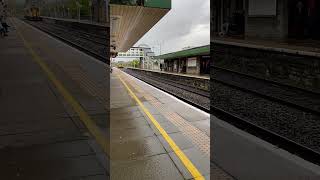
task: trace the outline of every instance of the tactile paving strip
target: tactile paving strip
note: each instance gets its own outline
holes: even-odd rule
[[[199,149],[202,152],[210,157],[210,137],[209,137],[203,132],[197,128],[195,127],[189,122],[176,113],[171,111],[162,103],[156,98],[154,97],[150,94],[142,90],[138,84],[133,80],[133,78],[127,75],[124,79],[132,79],[126,82],[130,82],[131,86],[137,90],[138,91],[143,93],[144,94],[144,98],[151,104],[171,122],[178,128],[182,131],[183,135],[184,135],[192,141]],[[224,180],[234,180],[234,178],[228,174],[223,170],[214,164],[212,164],[211,167],[210,173],[211,179]]]
[[[177,127],[180,129],[183,134],[184,135],[189,138],[196,147],[199,148],[200,151],[204,153],[208,156],[210,156],[210,138],[203,132],[197,128],[195,127],[189,122],[184,119],[176,113],[174,112],[162,112],[165,117]],[[152,104],[159,109],[164,109],[163,104],[160,105],[156,104]]]
[[[105,104],[108,102],[107,99],[106,92],[102,92],[104,91],[100,88],[99,89],[96,83],[95,83],[91,80],[89,78],[81,67],[82,66],[76,66],[73,64],[67,65],[69,64],[62,64],[61,62],[57,62],[58,65],[74,80],[79,83],[83,90],[87,91],[87,92],[98,100],[101,104]]]
[[[143,92],[144,96],[145,99],[156,108],[163,115],[178,128],[180,129],[183,135],[184,135],[191,140],[191,141],[199,150],[205,154],[205,155],[210,156],[210,138],[203,132],[190,123],[175,112],[171,111],[168,111],[168,109],[166,109],[164,104],[163,104],[157,99],[151,95],[147,92]],[[140,87],[133,81],[129,81],[130,84],[138,91],[142,91]],[[126,76],[127,80],[130,77]]]

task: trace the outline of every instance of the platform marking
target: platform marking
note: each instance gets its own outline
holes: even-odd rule
[[[13,21],[15,21],[10,19],[12,23],[15,27],[19,36],[22,40],[25,46],[31,55],[33,60],[38,64],[45,73],[50,81],[54,84],[57,89],[67,102],[71,105],[74,110],[79,116],[82,121],[88,129],[90,132],[95,138],[106,154],[108,154],[107,141],[103,134],[96,125],[90,117],[76,100],[71,94],[56,77],[54,74],[47,65],[41,58],[42,57],[38,56],[32,48],[30,44],[24,37]]]
[[[129,93],[148,117],[158,130],[170,146],[172,148],[174,152],[184,165],[191,174],[195,180],[204,180],[204,178],[199,171],[193,164],[189,159],[184,153],[173,140],[162,127],[149,111],[140,100],[134,93],[130,88],[126,82],[119,76],[121,75],[117,75],[120,80],[126,88]]]
[[[96,84],[89,79],[86,75],[85,76],[82,70],[75,69],[77,70],[75,72],[73,66],[70,69],[69,65],[62,64],[57,61],[56,63],[67,73],[71,76],[72,79],[76,81],[81,85],[82,89],[86,91],[91,95],[95,97],[101,104],[106,104],[107,100],[103,93],[97,88]],[[89,56],[81,51],[67,44],[63,43],[66,47],[71,48],[78,53],[85,56],[90,57],[92,61],[101,65],[106,66],[106,70],[108,66],[107,64],[95,59],[91,56]],[[20,22],[22,23],[38,32],[47,37],[59,43],[61,43],[61,41],[38,29],[22,21]],[[43,46],[43,48],[45,52],[49,52],[47,48]],[[81,65],[79,67],[82,69]],[[79,76],[82,75],[81,77]]]
[[[173,123],[179,130],[181,130],[182,134],[186,137],[195,145],[196,145],[199,150],[205,154],[205,155],[210,156],[210,140],[209,136],[189,122],[182,117],[177,113],[173,111],[167,110],[165,105],[163,104],[157,99],[147,92],[142,92],[143,96],[156,108],[169,120],[169,122]],[[136,89],[140,89],[142,91],[138,84],[136,82],[132,81],[131,82],[133,83],[129,83]],[[122,71],[120,72],[130,79],[135,80],[134,77]],[[142,83],[146,84],[147,83],[141,82]]]

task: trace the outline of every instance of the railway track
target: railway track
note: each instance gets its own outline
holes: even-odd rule
[[[217,95],[211,97],[211,113],[246,131],[305,159],[316,164],[320,165],[320,97],[318,93],[299,88],[294,87],[240,73],[227,69],[219,67],[213,67],[213,74],[211,80],[212,87],[210,92]]]
[[[313,113],[320,114],[320,93],[315,92],[283,84],[277,82],[256,77],[235,71],[228,69],[214,66],[213,71],[214,69],[214,74],[212,79],[216,82],[227,84],[233,86],[251,93],[256,94],[267,99],[300,109],[309,112]]]
[[[191,87],[179,82],[170,80],[166,78],[162,78],[157,76],[149,76],[147,77],[133,71],[129,69],[124,69],[124,71],[133,76],[143,81],[164,91],[175,96],[180,99],[187,102],[200,109],[204,111],[209,113],[210,111],[210,92],[196,88]]]
[[[283,86],[274,82],[266,81],[262,81],[259,79],[217,67],[215,70],[218,75],[214,74],[215,75],[211,80],[211,93],[224,94],[231,99],[243,96],[243,99],[239,99],[238,103],[232,105],[225,103],[223,107],[218,103],[212,103],[208,106],[210,103],[210,92],[200,91],[199,89],[189,87],[185,84],[156,76],[145,76],[131,70],[125,69],[124,71],[147,83],[165,91],[187,102],[228,122],[272,144],[299,156],[309,161],[320,165],[320,127],[316,128],[320,125],[320,119],[317,119],[318,107],[316,104],[318,101],[317,94],[297,88],[292,88],[288,86]],[[282,107],[280,114],[288,108],[301,114],[309,114],[311,119],[304,121],[298,118],[287,119],[279,118],[271,115],[268,119],[268,115],[263,112],[268,110],[261,108],[263,107],[268,108],[268,106],[262,102],[274,103],[279,104],[274,108]],[[240,103],[247,101],[249,105],[256,106],[256,109],[251,109],[251,112]],[[255,116],[247,115],[254,112]],[[295,98],[290,99],[291,95]],[[310,101],[303,101],[307,99]]]
[[[25,22],[42,31],[47,33],[54,37],[59,39],[66,43],[71,45],[76,48],[100,60],[104,62],[106,62],[107,58],[107,46],[108,48],[107,40],[107,36],[99,35],[76,29],[65,26],[52,23],[48,23],[44,21],[36,21],[38,22],[24,20]]]

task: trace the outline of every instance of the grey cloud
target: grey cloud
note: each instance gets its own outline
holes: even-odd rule
[[[157,46],[159,42],[163,41],[162,48],[162,53],[172,52],[174,51],[181,50],[181,48],[188,46],[198,46],[202,45],[209,44],[210,32],[210,0],[172,0],[172,8],[167,15],[160,20],[149,32],[136,43],[136,45],[143,43],[148,44],[152,47],[153,46]],[[159,52],[159,48],[154,50],[157,54]]]

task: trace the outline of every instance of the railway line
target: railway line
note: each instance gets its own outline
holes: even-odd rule
[[[153,76],[149,76],[147,77],[133,71],[129,69],[124,69],[124,71],[133,76],[145,82],[173,95],[195,106],[204,111],[209,112],[210,112],[210,93],[211,92],[200,89],[194,87],[188,86],[186,84],[175,81],[170,80],[170,79]]]
[[[61,25],[50,23],[43,21],[36,21],[38,22],[25,20],[25,22],[40,30],[45,32],[50,35],[63,41],[66,43],[71,45],[92,56],[102,61],[106,61],[107,57],[107,46],[108,48],[107,40],[106,36],[94,34],[94,33],[87,32],[83,30],[80,30]],[[106,32],[107,34],[107,29]]]
[[[213,70],[214,76],[213,80],[217,82],[223,83],[227,83],[228,85],[236,87],[246,91],[252,93],[256,94],[270,100],[284,104],[304,110],[304,111],[313,113],[320,114],[320,98],[319,100],[320,93],[315,92],[296,87],[283,84],[273,81],[260,78],[235,71],[228,69],[220,67],[214,66]]]

